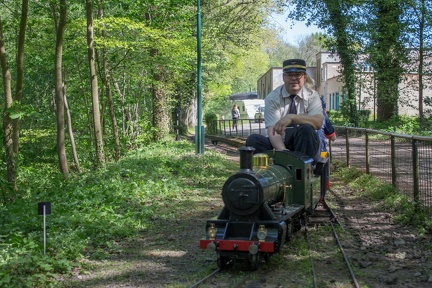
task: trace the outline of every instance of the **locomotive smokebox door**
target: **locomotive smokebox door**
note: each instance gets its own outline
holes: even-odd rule
[[[230,211],[235,214],[239,216],[250,215],[258,211],[261,205],[262,201],[262,191],[260,191],[260,186],[256,179],[248,174],[242,174],[238,175],[234,175],[224,184],[222,196],[225,204]]]

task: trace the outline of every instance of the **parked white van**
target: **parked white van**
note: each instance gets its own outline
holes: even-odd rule
[[[264,122],[264,114],[265,106],[263,105],[259,107],[257,112],[256,112],[254,116],[255,120],[255,123],[259,123]]]
[[[244,100],[239,100],[234,102],[239,108],[241,119],[255,119],[255,114],[260,111],[260,107],[264,107],[264,100],[262,99],[248,99]],[[264,111],[264,109],[261,110]]]

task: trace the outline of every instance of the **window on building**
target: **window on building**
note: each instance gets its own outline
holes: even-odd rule
[[[339,98],[339,94],[340,93],[336,92],[335,106],[335,110],[338,111],[339,111],[339,105],[340,101]]]

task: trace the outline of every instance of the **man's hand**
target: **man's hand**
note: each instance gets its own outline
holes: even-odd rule
[[[273,135],[276,133],[280,135],[282,135],[284,132],[286,127],[287,127],[292,124],[292,116],[294,116],[294,114],[287,114],[287,115],[283,117],[277,122],[276,123],[273,129]]]
[[[275,125],[273,131],[273,133],[278,133],[276,134],[282,135],[284,132],[285,128],[293,124],[297,125],[306,124],[310,124],[316,130],[322,129],[321,128],[322,123],[324,118],[323,114],[319,114],[308,116],[310,115],[302,114],[287,114],[278,121]]]
[[[274,149],[279,151],[286,150],[286,148],[282,138],[282,135],[278,134],[275,133],[274,128],[273,126],[267,128],[269,129],[267,130],[269,139]]]
[[[331,141],[335,141],[336,139],[336,134],[334,133],[331,137],[327,138]]]

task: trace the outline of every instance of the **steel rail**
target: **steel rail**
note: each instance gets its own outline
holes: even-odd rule
[[[330,222],[333,232],[335,238],[338,244],[340,250],[344,258],[346,264],[349,271],[354,284],[356,288],[360,288],[354,273],[349,262],[349,260],[343,248],[338,236],[337,235],[336,230],[332,222]]]
[[[197,287],[202,284],[207,280],[215,275],[220,272],[220,268],[217,269],[208,275],[191,286],[189,287],[192,288]]]
[[[315,288],[318,288],[317,278],[316,276],[314,264],[312,253],[312,249],[310,239],[308,232],[308,227],[309,226],[305,225],[305,229],[306,237],[308,242],[309,252],[309,257],[311,262],[313,279],[314,285]]]
[[[332,229],[333,235],[337,243],[338,247],[340,251],[343,256],[344,260],[350,274],[353,283],[355,288],[360,288],[358,282],[352,269],[348,258],[343,248],[336,231],[335,227],[333,223],[337,223],[343,230],[343,228],[337,218],[335,213],[333,211],[328,205],[324,199],[323,204],[324,206],[331,217],[330,217],[329,221],[324,221],[321,223],[325,224],[330,223]],[[309,257],[311,262],[313,278],[315,288],[318,288],[317,278],[312,254],[312,247],[311,245],[307,227],[309,226],[306,225],[305,233],[306,233],[309,249]]]
[[[247,274],[238,281],[237,283],[230,287],[235,288],[241,287],[242,284],[250,277],[251,277],[251,275],[255,273],[258,270],[254,270]]]

